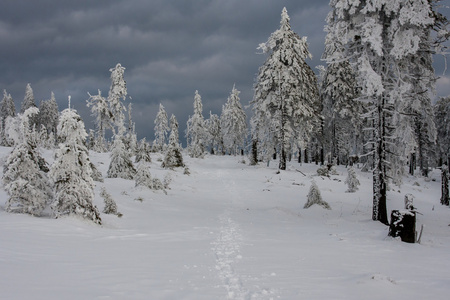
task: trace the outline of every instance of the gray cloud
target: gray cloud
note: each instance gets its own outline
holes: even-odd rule
[[[100,88],[106,96],[109,89],[109,69],[119,62],[126,68],[125,77],[133,105],[133,116],[139,137],[153,138],[153,122],[159,103],[163,103],[169,114],[175,113],[183,130],[188,116],[192,111],[194,93],[197,89],[202,96],[205,117],[209,117],[209,111],[219,113],[234,84],[241,92],[241,100],[245,106],[253,96],[252,88],[256,73],[266,57],[257,54],[257,46],[279,27],[281,9],[285,5],[291,18],[291,26],[299,35],[308,37],[309,46],[314,58],[308,62],[313,69],[320,64],[325,34],[323,28],[328,10],[328,0],[235,0],[219,1],[111,0],[58,0],[3,0],[0,12],[0,87],[11,93],[18,108],[23,98],[26,84],[30,81],[37,101],[50,98],[50,92],[54,91],[60,108],[67,107],[67,96],[72,94],[72,105],[80,112],[88,127],[92,127],[92,119],[84,103],[88,97],[87,92],[94,93]],[[442,73],[441,62],[435,68]],[[441,83],[437,90],[445,88]]]

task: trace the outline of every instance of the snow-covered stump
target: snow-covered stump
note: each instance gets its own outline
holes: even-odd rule
[[[415,243],[416,237],[416,232],[415,228],[416,224],[416,213],[412,211],[408,210],[393,210],[391,213],[391,219],[389,231],[389,236],[394,237],[400,237],[403,242],[411,243]]]

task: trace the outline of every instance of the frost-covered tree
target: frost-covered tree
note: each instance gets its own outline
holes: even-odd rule
[[[161,103],[159,106],[159,110],[154,121],[155,126],[154,129],[155,139],[153,145],[153,150],[159,152],[161,152],[165,150],[167,135],[170,129],[169,126],[168,121],[168,117],[163,105]]]
[[[172,131],[175,135],[175,139],[178,140],[179,140],[179,125],[175,115],[173,114],[172,113],[170,120],[170,125],[171,133]],[[180,146],[181,148],[181,145]]]
[[[5,89],[3,92],[3,98],[1,102],[0,103],[0,139],[1,145],[6,146],[12,146],[12,142],[7,136],[5,130],[6,132],[6,122],[7,118],[14,118],[16,114],[14,101],[13,100],[10,94],[8,94]]]
[[[135,162],[138,163],[141,161],[147,162],[151,162],[151,155],[150,157],[151,150],[151,146],[146,140],[146,138],[143,138],[139,143],[137,151],[135,158]]]
[[[194,99],[194,115],[190,116],[187,122],[186,137],[188,148],[188,152],[190,156],[196,158],[203,157],[205,149],[205,144],[206,132],[204,122],[203,113],[202,115],[203,108],[201,96],[196,89]]]
[[[3,182],[7,193],[9,197],[6,203],[5,209],[9,212],[26,213],[39,216],[46,206],[52,199],[53,195],[50,182],[46,173],[48,171],[42,158],[36,148],[34,143],[29,143],[29,118],[38,113],[38,109],[32,107],[24,112],[21,116],[22,130],[21,138],[7,159],[4,168]]]
[[[357,177],[355,169],[354,170],[353,166],[350,166],[348,169],[348,174],[345,180],[346,185],[347,183],[348,189],[346,192],[351,193],[356,192],[360,183]]]
[[[291,29],[286,8],[282,9],[280,28],[271,35],[266,43],[260,44],[259,49],[268,54],[268,58],[260,68],[254,89],[254,97],[251,103],[253,111],[252,131],[252,137],[260,142],[259,148],[265,148],[266,153],[271,153],[274,146],[280,152],[279,168],[285,171],[287,158],[294,145],[307,142],[315,129],[319,128],[319,113],[320,109],[316,76],[305,60],[311,57],[306,41],[306,37],[301,38]]]
[[[230,153],[236,154],[239,150],[244,148],[245,141],[247,133],[247,128],[246,115],[242,107],[239,96],[240,92],[234,86],[229,97],[226,104],[222,108],[222,112],[220,120],[224,146]]]
[[[128,128],[127,133],[125,137],[125,143],[128,148],[129,148],[130,152],[130,153],[135,154],[137,151],[138,143],[137,136],[135,128],[135,124],[132,120],[132,115],[131,117],[132,109],[132,103],[129,103],[128,108]]]
[[[163,168],[169,168],[182,167],[184,166],[182,153],[179,145],[179,141],[177,139],[177,135],[174,129],[172,129],[169,139],[169,142],[162,165]]]
[[[106,129],[112,129],[112,114],[109,108],[108,102],[106,98],[101,95],[101,91],[99,89],[97,95],[90,95],[88,92],[89,98],[87,101],[87,106],[91,108],[91,112],[95,119],[95,124],[96,128],[93,150],[99,152],[106,152],[107,148],[105,137]]]
[[[362,118],[361,120],[362,108],[361,103],[357,101],[356,77],[348,61],[343,61],[329,64],[324,73],[320,86],[323,107],[322,114],[324,118],[324,127],[323,131],[326,150],[330,152],[332,158],[337,158],[337,162],[346,164],[350,155],[355,154],[359,154],[357,148],[361,132]]]
[[[371,133],[368,152],[372,156],[373,164],[373,209],[372,218],[388,225],[386,204],[388,177],[396,174],[391,171],[401,170],[404,160],[401,154],[405,147],[411,145],[414,141],[413,131],[409,125],[408,109],[413,105],[415,91],[412,82],[409,78],[417,73],[411,71],[411,64],[417,63],[413,58],[423,51],[430,51],[429,35],[435,21],[430,1],[425,0],[413,1],[398,0],[384,1],[361,1],[331,0],[330,5],[333,9],[327,17],[327,40],[331,40],[337,47],[333,54],[327,57],[328,63],[334,63],[348,59],[355,69],[360,95],[359,99],[367,104],[367,110],[366,116],[371,123],[369,129]]]
[[[137,187],[142,186],[140,187],[145,187],[154,190],[161,190],[165,191],[164,185],[163,184],[160,179],[156,178],[152,178],[150,171],[150,166],[148,163],[141,161],[138,165],[137,172],[135,178],[135,186]]]
[[[441,97],[437,102],[434,107],[435,122],[437,130],[437,155],[441,166],[443,162],[450,163],[450,96],[446,97]]]
[[[26,87],[25,94],[24,98],[21,104],[21,108],[20,112],[23,113],[29,108],[32,107],[37,107],[35,101],[33,90],[31,87],[30,83],[28,83]]]
[[[111,75],[111,84],[107,100],[109,105],[109,109],[111,114],[111,123],[112,121],[114,135],[124,136],[126,132],[125,121],[125,114],[126,108],[122,101],[126,101],[127,93],[126,83],[124,79],[124,73],[125,69],[119,62],[115,67],[110,69]]]
[[[310,207],[315,204],[322,206],[322,207],[327,209],[331,209],[331,208],[328,203],[323,200],[319,189],[315,181],[312,181],[312,183],[310,187],[309,192],[307,196],[307,201],[304,206],[304,210]]]
[[[107,178],[120,178],[132,180],[136,174],[136,171],[130,158],[130,154],[123,143],[121,137],[115,135],[114,141],[111,152],[111,160],[107,174]]]
[[[207,134],[207,144],[209,144],[211,154],[215,154],[220,152],[224,152],[223,137],[221,128],[221,124],[219,116],[210,112],[210,116],[209,119],[205,120],[205,127]]]
[[[117,210],[117,205],[116,203],[110,194],[106,191],[105,187],[102,187],[100,194],[100,195],[104,200],[104,206],[103,213],[108,214],[118,215],[120,214]]]
[[[55,96],[52,91],[50,99],[40,102],[38,121],[39,126],[45,126],[49,134],[52,133],[56,135],[57,133],[57,128],[59,116],[59,112],[58,105],[56,101]]]
[[[97,224],[101,224],[101,220],[99,212],[97,208],[93,203],[94,197],[94,184],[92,176],[92,170],[88,150],[85,145],[87,135],[84,124],[81,118],[75,110],[68,108],[61,113],[57,130],[59,139],[61,143],[55,154],[55,160],[50,171],[50,175],[55,184],[56,197],[51,207],[56,217],[64,215],[77,215],[92,221]]]

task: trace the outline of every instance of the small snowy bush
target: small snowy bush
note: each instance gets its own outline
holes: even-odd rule
[[[321,196],[320,191],[315,181],[312,181],[312,184],[309,191],[306,204],[304,205],[304,209],[308,208],[315,204],[319,205],[327,209],[331,209],[331,208],[327,202],[323,201]]]
[[[357,178],[356,173],[353,167],[349,167],[348,170],[348,174],[346,179],[345,182],[348,186],[348,190],[345,192],[351,193],[356,192],[358,189],[358,187],[360,184],[359,180]]]
[[[105,206],[104,205],[103,213],[108,214],[121,215],[117,210],[117,205],[113,198],[111,196],[106,190],[104,187],[102,187],[100,195],[104,200]]]

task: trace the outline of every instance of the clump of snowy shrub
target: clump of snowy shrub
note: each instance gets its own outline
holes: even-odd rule
[[[135,186],[137,187],[141,186],[146,187],[153,190],[163,190],[165,194],[166,193],[164,184],[162,183],[160,179],[156,178],[152,178],[150,171],[150,167],[148,163],[142,162],[141,161],[138,165],[137,172],[135,176]]]
[[[103,211],[103,213],[108,214],[112,214],[121,217],[122,215],[121,213],[117,211],[117,205],[113,198],[112,197],[106,190],[103,186],[100,193],[100,196],[104,199],[104,203],[105,205]]]
[[[358,189],[358,185],[359,187],[360,183],[356,175],[356,173],[353,167],[349,167],[348,170],[348,174],[345,181],[348,187],[348,190],[345,192],[351,193],[356,192]]]
[[[305,205],[304,204],[304,209],[308,208],[315,204],[319,205],[327,209],[331,209],[331,208],[328,203],[323,200],[319,189],[315,181],[312,181],[312,183],[307,197],[307,201]]]

